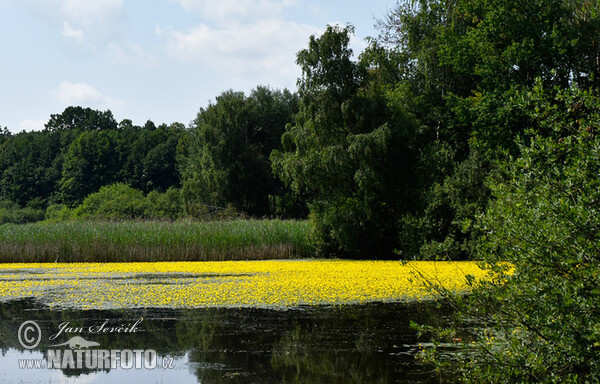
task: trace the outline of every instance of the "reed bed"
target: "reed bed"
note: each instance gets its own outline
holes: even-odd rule
[[[309,226],[307,221],[279,220],[236,220],[230,221],[196,222],[164,222],[154,221],[95,222],[79,221],[52,223],[45,222],[19,225],[5,224],[0,226],[0,263],[14,262],[146,262],[173,261],[204,261],[290,259],[311,257],[313,253],[308,241]]]

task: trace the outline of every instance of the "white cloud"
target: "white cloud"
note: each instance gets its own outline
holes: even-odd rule
[[[296,0],[222,0],[218,1],[210,0],[170,0],[177,3],[188,12],[196,12],[204,18],[224,22],[232,21],[232,19],[246,19],[257,20],[272,19],[278,17],[285,7],[292,6]]]
[[[119,100],[111,98],[105,96],[95,88],[85,83],[74,83],[66,81],[62,81],[56,90],[51,93],[62,103],[67,106],[71,106],[75,105],[82,106],[86,106],[95,108],[112,107],[117,106],[123,102]]]
[[[318,13],[322,12],[319,8],[307,5],[295,0],[169,0],[201,18],[202,22],[187,30],[157,26],[156,31],[157,35],[169,38],[165,47],[169,56],[183,62],[196,63],[206,66],[244,83],[252,82],[256,84],[266,83],[278,87],[293,87],[302,70],[296,65],[296,53],[307,47],[310,35],[322,34],[324,27],[286,20],[286,10],[308,8],[310,13]],[[350,46],[358,53],[366,46],[355,38],[351,38]]]
[[[75,39],[77,41],[81,41],[83,38],[83,30],[79,29],[74,29],[69,23],[65,21],[63,24],[62,36]]]
[[[62,12],[67,19],[73,22],[77,22],[80,26],[88,27],[95,23],[103,23],[109,21],[120,14],[123,4],[123,0],[61,0],[60,2]]]
[[[123,0],[21,0],[17,3],[22,5],[30,14],[41,20],[52,28],[61,29],[62,36],[68,39],[73,39],[93,45],[113,40],[121,33],[126,19],[123,7]]]
[[[253,79],[256,83],[266,81],[274,85],[272,80],[295,79],[300,72],[295,63],[296,52],[306,47],[310,35],[322,32],[316,27],[289,21],[271,20],[263,20],[255,23],[243,25],[238,24],[215,28],[202,24],[186,31],[167,30],[157,27],[157,34],[168,36],[170,40],[166,48],[169,55],[181,61],[188,62],[195,62],[207,65],[225,73]],[[289,83],[284,86],[293,86]]]
[[[155,69],[159,67],[159,61],[156,56],[146,52],[139,44],[132,42],[128,42],[124,43],[111,43],[108,47],[108,54],[112,60],[118,63],[129,63],[134,64],[146,69]]]
[[[27,119],[19,123],[19,131],[39,131],[44,129],[46,124],[48,120],[46,119],[37,120],[31,119]]]
[[[71,105],[95,105],[104,103],[104,96],[97,90],[93,87],[83,83],[73,83],[66,81],[61,82],[61,83],[56,91],[54,91],[54,95],[63,103]]]

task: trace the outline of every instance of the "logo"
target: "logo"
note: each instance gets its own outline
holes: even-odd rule
[[[50,347],[54,347],[67,346],[72,349],[87,349],[93,347],[100,346],[100,344],[96,342],[90,341],[88,341],[83,338],[79,336],[75,336],[66,342],[61,344],[50,345]]]
[[[92,370],[115,369],[173,369],[173,357],[165,357],[160,360],[156,351],[151,349],[98,349],[100,343],[88,340],[81,336],[72,336],[75,334],[87,333],[92,335],[120,334],[136,333],[140,331],[138,327],[144,319],[140,318],[134,323],[125,324],[119,323],[111,325],[109,320],[104,321],[101,325],[87,327],[79,326],[72,326],[69,322],[61,323],[58,332],[48,337],[48,341],[56,343],[59,336],[71,336],[66,342],[50,345],[46,351],[44,359],[19,359],[19,368],[24,369],[88,369]],[[18,338],[21,345],[27,349],[34,349],[39,345],[42,339],[41,327],[34,321],[29,320],[22,323],[18,330]]]
[[[32,349],[38,346],[41,340],[42,336],[41,330],[39,325],[34,321],[26,321],[19,326],[18,335],[18,339],[21,345],[22,346],[27,349]],[[37,338],[33,335],[37,334]]]

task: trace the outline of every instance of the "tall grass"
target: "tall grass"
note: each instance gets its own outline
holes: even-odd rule
[[[0,225],[0,262],[74,262],[205,261],[301,258],[312,256],[312,250],[308,242],[309,225],[305,221],[258,220],[238,220],[232,221],[197,222],[161,222],[157,221],[145,222],[128,221],[122,222],[99,222],[79,221],[52,223],[44,222],[20,225],[8,224]]]

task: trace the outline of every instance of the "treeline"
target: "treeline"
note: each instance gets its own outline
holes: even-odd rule
[[[86,196],[99,190],[102,186],[118,182],[126,183],[145,192],[153,190],[164,191],[170,187],[177,186],[181,181],[176,163],[177,145],[185,130],[182,124],[162,125],[158,127],[149,120],[144,127],[135,126],[128,120],[117,123],[110,111],[102,112],[82,107],[70,107],[60,114],[52,115],[44,130],[39,132],[24,132],[16,134],[3,133],[0,155],[0,192],[3,199],[16,203],[22,207],[44,209],[52,204],[61,203],[71,207],[81,203]]]
[[[151,120],[143,126],[134,126],[130,120],[116,121],[110,111],[100,111],[79,107],[69,107],[60,114],[52,115],[43,131],[12,134],[5,128],[0,133],[0,222],[20,223],[48,218],[54,220],[70,218],[133,219],[154,219],[199,218],[247,215],[255,217],[306,217],[306,207],[273,175],[268,157],[271,151],[281,147],[280,139],[286,124],[292,122],[298,107],[298,96],[288,91],[276,91],[258,86],[250,95],[229,91],[216,98],[216,102],[201,110],[189,129],[180,123],[155,125]]]
[[[493,198],[489,178],[502,173],[499,164],[512,162],[522,154],[522,146],[539,137],[562,139],[584,128],[583,118],[597,109],[600,63],[597,3],[585,0],[516,2],[505,0],[493,4],[479,0],[402,2],[379,23],[380,37],[370,40],[366,49],[355,57],[349,46],[352,27],[329,26],[322,36],[311,36],[308,47],[297,54],[297,64],[303,69],[296,93],[259,87],[249,95],[228,90],[216,98],[186,129],[182,124],[133,126],[127,119],[118,124],[110,113],[72,107],[51,118],[44,131],[0,135],[0,190],[7,217],[30,217],[14,213],[14,207],[48,211],[51,218],[102,216],[87,209],[92,206],[117,207],[127,199],[144,203],[123,217],[156,218],[206,217],[211,210],[235,212],[253,217],[311,217],[312,240],[319,254],[361,258],[424,258],[471,259],[482,231],[477,222]],[[567,92],[585,89],[591,96],[584,102]],[[567,116],[559,134],[552,116]]]

